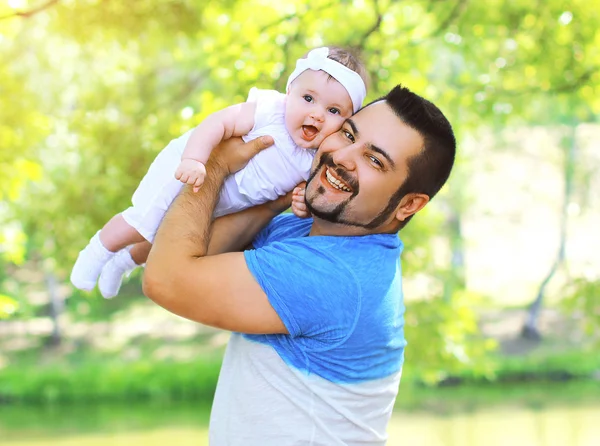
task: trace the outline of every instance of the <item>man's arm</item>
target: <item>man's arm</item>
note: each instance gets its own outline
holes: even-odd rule
[[[214,207],[218,199],[220,189],[226,176],[242,168],[252,156],[272,143],[266,144],[262,137],[241,147],[228,145],[219,148],[209,160],[207,178],[199,193],[193,194],[188,186],[176,199],[163,219],[148,259],[144,276],[144,292],[149,298],[169,311],[195,321],[227,330],[249,333],[287,333],[285,326],[269,302],[267,297],[248,269],[243,253],[228,253],[208,256],[211,237],[211,224]],[[228,250],[226,239],[227,223],[213,237],[211,252],[221,252]],[[255,227],[251,227],[252,237],[260,230],[260,222],[265,221],[262,228],[274,214],[263,208]],[[234,217],[224,222],[238,226]]]
[[[257,234],[275,217],[290,207],[292,198],[292,190],[289,193],[271,202],[249,208],[242,211],[220,217],[213,222],[207,255],[212,255],[230,252],[237,252],[252,248],[252,242]]]

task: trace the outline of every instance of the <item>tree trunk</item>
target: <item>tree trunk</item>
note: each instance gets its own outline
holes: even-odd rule
[[[51,272],[46,272],[45,278],[49,296],[49,313],[53,326],[51,336],[49,340],[49,345],[54,346],[60,345],[62,337],[60,326],[60,316],[62,315],[64,308],[64,300],[59,296],[58,284],[55,275]]]
[[[542,307],[546,288],[559,268],[565,260],[565,250],[567,237],[568,215],[568,207],[572,194],[573,181],[576,149],[576,135],[577,125],[572,125],[571,132],[563,167],[564,181],[564,198],[561,212],[559,242],[559,248],[555,259],[547,275],[541,283],[536,297],[530,305],[528,314],[521,333],[522,337],[530,339],[538,340],[542,337],[538,327],[540,314]]]
[[[444,300],[450,301],[455,290],[466,288],[464,240],[462,233],[462,217],[459,209],[454,207],[451,212],[448,222],[451,256],[451,267],[448,279],[444,285]]]

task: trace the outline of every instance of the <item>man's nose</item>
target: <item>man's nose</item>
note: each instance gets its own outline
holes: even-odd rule
[[[331,153],[331,156],[334,163],[341,166],[347,170],[351,171],[355,169],[356,165],[356,158],[358,154],[356,144],[352,144],[338,149]]]

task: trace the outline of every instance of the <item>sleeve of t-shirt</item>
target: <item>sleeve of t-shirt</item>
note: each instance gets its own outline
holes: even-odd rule
[[[258,249],[245,252],[247,266],[261,287],[292,337],[308,337],[317,342],[310,344],[316,347],[321,343],[323,348],[327,348],[346,339],[354,328],[359,312],[361,297],[360,288],[351,270],[331,252],[322,246],[315,247],[309,237],[275,242]]]
[[[312,218],[301,219],[290,213],[284,213],[273,218],[255,237],[252,243],[253,248],[261,248],[269,243],[292,237],[303,237],[309,234],[312,223]]]
[[[273,219],[260,231],[258,233],[253,240],[252,245],[255,249],[260,248],[267,244],[273,232],[277,228],[278,222],[282,217],[280,214]]]

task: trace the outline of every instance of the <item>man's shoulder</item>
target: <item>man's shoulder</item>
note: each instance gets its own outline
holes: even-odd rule
[[[254,248],[261,248],[271,243],[305,237],[309,235],[312,224],[312,219],[301,219],[290,213],[277,216],[257,235],[253,243]]]
[[[364,282],[373,283],[376,279],[386,281],[396,276],[399,266],[402,243],[397,234],[376,234],[364,236],[309,236],[313,223],[313,219],[301,219],[292,214],[284,214],[274,219],[255,239],[253,245],[256,250],[251,256],[262,263],[286,265],[293,269],[300,270],[306,275],[310,272],[329,279],[333,274],[359,285]]]
[[[305,246],[317,252],[321,246],[325,249],[335,246],[340,252],[361,251],[367,257],[371,255],[379,256],[384,252],[398,258],[404,246],[397,234],[375,234],[363,236],[309,236],[313,223],[313,218],[306,218],[302,219],[289,212],[276,217],[259,233],[253,245],[256,249],[275,242],[287,242],[299,246]]]

